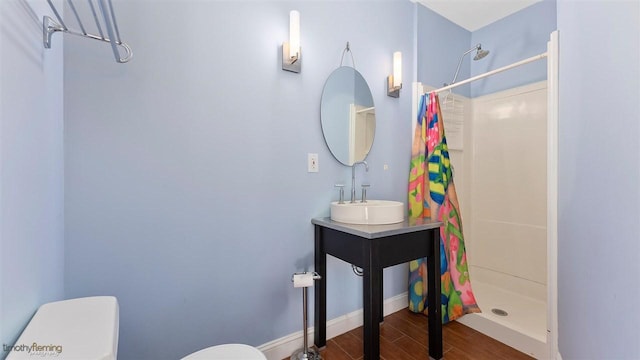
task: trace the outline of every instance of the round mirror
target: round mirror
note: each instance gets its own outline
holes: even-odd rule
[[[321,104],[321,126],[326,143],[334,157],[343,164],[350,166],[359,161],[364,161],[372,146],[375,133],[375,109],[371,92],[363,76],[352,67],[342,66],[332,72],[325,84],[322,95]]]

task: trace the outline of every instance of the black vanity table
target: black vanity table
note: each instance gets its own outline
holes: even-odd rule
[[[443,223],[425,219],[406,219],[402,223],[386,225],[361,225],[347,224],[333,221],[329,218],[316,218],[312,220],[315,230],[315,270],[322,278],[315,283],[314,342],[319,349],[326,345],[326,280],[326,258],[328,254],[355,265],[363,269],[364,353],[364,360],[379,359],[380,349],[379,337],[380,333],[379,323],[383,320],[383,268],[407,262],[416,259],[426,257],[428,270],[428,346],[430,359],[442,359],[441,291],[440,276],[440,245],[439,228]]]

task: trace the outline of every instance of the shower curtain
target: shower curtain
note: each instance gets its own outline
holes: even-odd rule
[[[450,161],[438,96],[433,92],[422,96],[413,141],[409,180],[409,218],[427,218],[442,221],[443,225],[440,229],[442,324],[460,318],[463,314],[480,312],[473,294],[469,277],[459,205],[453,181]],[[409,309],[414,312],[421,312],[427,315],[427,275],[426,258],[410,261],[409,288]]]

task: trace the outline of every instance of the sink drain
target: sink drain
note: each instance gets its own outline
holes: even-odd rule
[[[495,308],[491,309],[491,312],[499,316],[508,316],[508,312],[504,310],[498,308]]]

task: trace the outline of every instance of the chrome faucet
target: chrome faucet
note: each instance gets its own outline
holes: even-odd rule
[[[352,166],[352,184],[351,195],[351,199],[350,203],[355,203],[356,196],[355,173],[356,165],[361,164],[365,165],[365,171],[368,171],[368,165],[366,161],[357,161],[359,162],[354,162]]]

